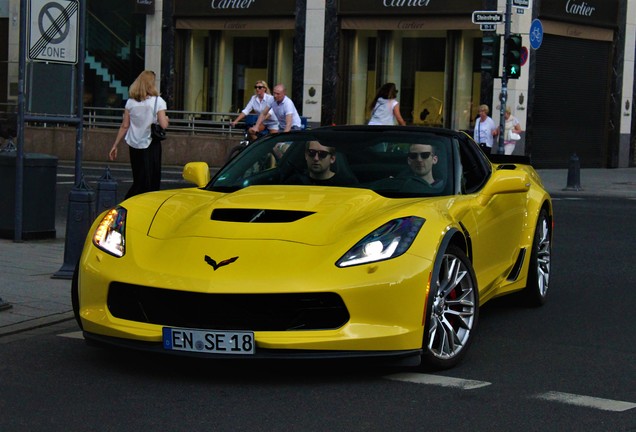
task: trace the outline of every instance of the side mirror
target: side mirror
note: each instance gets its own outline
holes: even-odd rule
[[[183,179],[200,187],[204,187],[210,180],[210,173],[209,168],[207,163],[203,162],[188,162],[184,167],[182,177],[183,175]]]

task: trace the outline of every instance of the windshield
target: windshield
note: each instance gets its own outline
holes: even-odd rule
[[[256,185],[309,186],[326,186],[370,189],[386,197],[448,196],[454,190],[452,170],[452,139],[440,129],[440,133],[420,128],[384,128],[376,130],[372,127],[356,128],[320,128],[308,131],[275,134],[253,143],[217,173],[208,186],[209,190],[229,192]]]

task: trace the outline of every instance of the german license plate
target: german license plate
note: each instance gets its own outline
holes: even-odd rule
[[[163,327],[163,346],[166,350],[221,354],[230,354],[253,355],[255,351],[255,345],[253,332],[222,331]]]

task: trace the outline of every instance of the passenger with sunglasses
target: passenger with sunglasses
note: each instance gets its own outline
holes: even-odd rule
[[[235,127],[238,122],[245,118],[248,114],[253,113],[260,115],[264,109],[273,103],[274,97],[270,94],[268,86],[266,82],[262,80],[257,80],[254,87],[255,93],[250,99],[248,103],[238,116],[231,122],[231,126]],[[248,124],[249,129],[248,132],[250,140],[252,141],[268,133],[277,133],[279,128],[279,123],[274,112],[269,112],[261,124],[255,125]]]
[[[438,163],[438,157],[435,153],[435,149],[432,145],[426,144],[410,144],[407,160],[408,165],[413,176],[415,176],[432,186],[436,186],[442,180],[433,178],[433,166]]]
[[[344,177],[333,171],[332,168],[336,161],[336,155],[335,148],[322,145],[319,141],[309,141],[306,145],[304,155],[307,167],[307,171],[302,173],[297,173],[288,179],[285,184],[301,184],[327,186],[339,186],[350,185],[352,181],[348,181]]]

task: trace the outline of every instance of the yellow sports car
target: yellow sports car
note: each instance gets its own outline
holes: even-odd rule
[[[463,358],[477,329],[479,306],[498,296],[515,292],[529,305],[544,304],[548,290],[553,222],[551,198],[543,188],[539,177],[525,158],[499,156],[488,159],[470,137],[461,132],[435,128],[380,126],[338,126],[270,135],[251,144],[210,179],[210,170],[204,162],[187,163],[182,175],[198,187],[166,190],[135,196],[99,216],[90,231],[72,282],[72,298],[76,317],[87,341],[177,354],[231,358],[297,358],[386,357],[404,364],[422,364],[438,369],[452,367]]]

